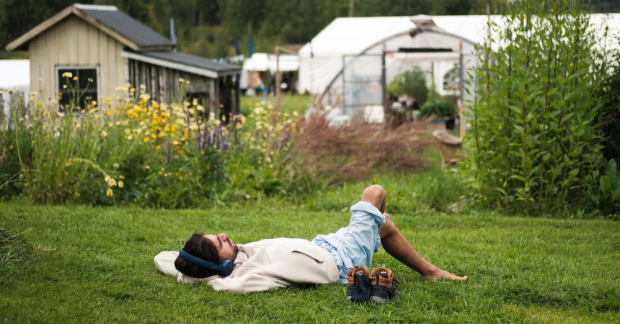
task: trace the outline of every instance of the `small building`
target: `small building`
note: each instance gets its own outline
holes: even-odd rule
[[[5,46],[7,51],[24,50],[29,51],[30,69],[30,92],[43,92],[44,98],[55,98],[55,94],[76,91],[81,101],[77,105],[84,107],[85,102],[99,101],[106,97],[116,97],[116,88],[128,83],[137,89],[150,94],[152,99],[164,103],[171,103],[178,98],[181,87],[178,80],[182,78],[191,82],[182,86],[186,88],[185,99],[196,99],[217,116],[240,112],[240,96],[239,83],[241,67],[220,63],[200,57],[174,52],[174,43],[113,6],[73,4]],[[62,77],[67,71],[78,77],[77,81]],[[70,96],[62,96],[59,107],[68,102]]]

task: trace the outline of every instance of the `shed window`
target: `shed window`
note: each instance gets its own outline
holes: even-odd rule
[[[63,111],[67,107],[73,104],[81,110],[85,109],[90,104],[96,107],[98,95],[98,67],[92,67],[80,68],[78,67],[57,67],[58,93],[60,93],[59,106],[59,110]]]

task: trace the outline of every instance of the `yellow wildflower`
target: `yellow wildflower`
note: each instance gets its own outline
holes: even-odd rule
[[[123,181],[119,181],[118,187],[119,186],[121,188],[123,188],[124,184]]]
[[[70,78],[72,77],[72,73],[70,72],[67,72],[63,73],[62,77],[66,77]]]
[[[122,175],[120,175],[119,177],[120,179],[124,179],[126,178]]]
[[[108,189],[106,193],[106,194],[108,197],[112,197],[113,193],[112,189]]]
[[[118,168],[119,166],[119,164],[118,163],[114,163],[113,166],[114,168]]]
[[[143,139],[145,143],[149,142],[150,140],[150,138],[148,137],[144,137],[144,139]]]
[[[114,179],[110,179],[109,182],[109,184],[111,187],[116,186],[116,181]]]
[[[102,135],[103,138],[107,138],[108,137],[108,133],[106,131],[102,131],[101,135]]]
[[[150,167],[147,163],[144,167],[146,168],[144,169],[150,169]]]

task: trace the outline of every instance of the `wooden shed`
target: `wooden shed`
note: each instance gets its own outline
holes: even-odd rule
[[[67,93],[72,87],[83,100],[77,104],[83,107],[85,101],[99,101],[103,98],[116,96],[116,88],[128,83],[137,88],[143,87],[155,100],[165,103],[172,103],[180,88],[179,78],[188,79],[186,98],[198,98],[206,108],[218,116],[240,111],[239,82],[241,67],[219,63],[204,58],[173,52],[175,45],[169,40],[113,6],[73,4],[5,46],[7,51],[24,50],[29,51],[30,69],[30,92],[42,91],[44,98],[54,98],[56,93]],[[62,77],[67,72],[79,77],[76,81]],[[69,96],[62,96],[59,107],[68,103]]]

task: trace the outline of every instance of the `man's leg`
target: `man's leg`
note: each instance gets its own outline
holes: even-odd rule
[[[381,186],[374,185],[367,188],[364,192],[361,200],[371,203],[383,213],[386,219],[386,223],[380,228],[381,243],[386,252],[404,264],[418,272],[426,279],[435,281],[441,279],[448,279],[461,281],[467,279],[467,277],[459,277],[442,270],[423,259],[396,227],[392,220],[390,215],[384,213],[385,209],[385,192]]]

